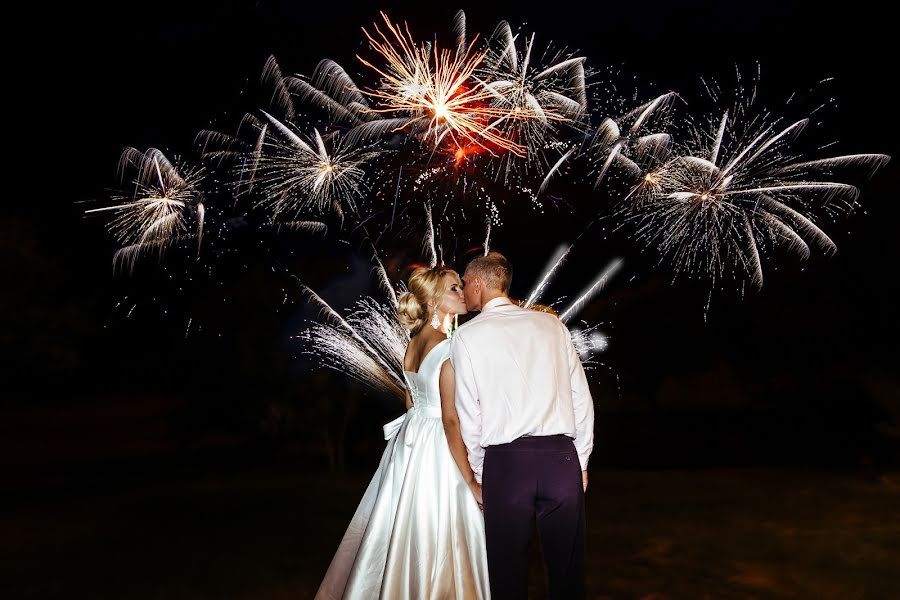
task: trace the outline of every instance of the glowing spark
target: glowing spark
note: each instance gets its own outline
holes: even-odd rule
[[[597,293],[603,289],[610,278],[614,276],[621,268],[624,262],[621,258],[612,261],[604,270],[595,282],[594,282],[565,310],[560,315],[559,319],[565,323],[580,310]]]
[[[513,115],[509,108],[493,106],[490,101],[497,98],[497,92],[473,80],[473,73],[483,60],[487,51],[473,52],[471,45],[463,54],[434,46],[433,51],[426,45],[416,45],[407,27],[403,30],[381,14],[390,36],[374,25],[376,37],[363,30],[372,47],[386,62],[386,67],[380,68],[358,56],[361,62],[375,71],[381,78],[379,87],[364,93],[378,100],[381,107],[370,112],[410,115],[409,122],[397,128],[408,127],[411,133],[424,132],[423,137],[437,146],[447,135],[457,147],[473,142],[491,153],[498,148],[524,157],[526,148],[494,130],[491,123],[497,120],[534,118],[533,112]]]
[[[180,171],[158,149],[150,148],[145,154],[133,148],[127,148],[123,153],[120,164],[122,171],[129,167],[135,167],[138,173],[133,182],[135,189],[132,197],[116,197],[121,202],[117,205],[85,211],[91,213],[111,211],[116,214],[108,225],[109,230],[123,246],[114,255],[113,263],[127,265],[132,269],[139,255],[154,250],[160,253],[181,237],[189,236],[188,224],[192,218],[195,222],[195,233],[198,251],[202,240],[205,212],[203,195],[199,187],[204,178],[203,169],[188,169]]]
[[[563,264],[574,247],[574,243],[568,247],[560,246],[557,251],[548,263],[548,268],[533,290],[524,304],[524,307],[529,308],[538,300],[558,270]]]
[[[254,170],[257,183],[263,190],[262,204],[270,207],[274,216],[287,213],[294,217],[305,211],[323,212],[330,209],[342,211],[345,207],[356,213],[356,200],[364,195],[366,172],[361,168],[364,163],[376,156],[377,152],[369,148],[358,148],[346,143],[335,133],[324,137],[314,128],[312,140],[305,140],[288,126],[267,113],[262,113],[279,133],[277,137],[270,135],[265,144],[267,151],[260,156]]]
[[[717,279],[737,270],[746,273],[757,287],[763,286],[763,262],[767,252],[782,243],[805,259],[809,256],[808,240],[814,242],[828,254],[836,252],[835,242],[813,221],[813,206],[823,207],[833,214],[853,207],[860,191],[855,187],[841,182],[814,180],[817,174],[845,166],[863,166],[872,171],[887,164],[889,157],[881,154],[852,155],[798,162],[790,143],[809,123],[805,118],[783,127],[777,119],[769,125],[759,117],[754,118],[742,107],[710,121],[710,129],[695,132],[695,139],[682,156],[672,157],[670,152],[658,154],[648,171],[633,163],[641,177],[626,198],[639,201],[624,203],[619,214],[636,223],[636,237],[649,245],[657,244],[661,259],[670,258],[676,271]]]
[[[425,204],[426,218],[426,234],[423,241],[423,247],[429,254],[429,263],[432,268],[438,264],[438,256],[436,248],[435,235],[432,213],[432,208],[430,204]]]
[[[576,57],[558,52],[553,55],[548,64],[538,65],[535,58],[534,33],[526,40],[522,52],[516,46],[516,38],[508,22],[503,21],[497,27],[491,39],[488,52],[483,63],[476,71],[479,81],[495,94],[490,101],[494,107],[507,109],[511,116],[498,119],[491,123],[506,137],[514,140],[527,148],[527,163],[523,164],[516,160],[520,155],[504,156],[498,170],[507,173],[525,168],[529,164],[540,171],[545,171],[549,162],[544,155],[549,149],[555,148],[565,125],[577,131],[586,129],[587,101],[585,79],[584,57]]]
[[[405,387],[402,378],[403,358],[409,339],[407,331],[400,325],[393,305],[380,303],[370,297],[365,297],[357,301],[353,310],[345,320],[315,294],[317,300],[327,306],[329,314],[336,316],[337,321],[314,324],[298,336],[309,345],[303,352],[318,357],[324,365],[349,376],[386,394],[403,399]]]
[[[597,129],[589,146],[590,151],[600,166],[593,187],[598,187],[611,167],[616,164],[630,171],[641,170],[635,161],[649,160],[667,152],[670,140],[666,133],[652,133],[648,131],[650,121],[662,121],[661,126],[666,124],[667,112],[677,95],[671,92],[662,95],[630,111],[616,120],[606,118]]]

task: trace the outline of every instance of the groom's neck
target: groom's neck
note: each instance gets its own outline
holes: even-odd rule
[[[497,298],[506,298],[507,294],[499,290],[486,290],[482,296],[482,301],[481,305],[483,310],[484,306],[491,301]]]

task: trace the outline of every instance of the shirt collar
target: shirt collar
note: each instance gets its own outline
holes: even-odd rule
[[[481,310],[482,313],[490,311],[498,307],[505,305],[512,305],[511,301],[508,297],[504,296],[500,296],[491,300],[485,304],[483,306]]]

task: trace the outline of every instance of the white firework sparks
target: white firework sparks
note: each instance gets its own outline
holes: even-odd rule
[[[862,166],[872,171],[889,162],[888,155],[874,154],[849,155],[802,162],[790,146],[808,124],[808,119],[802,119],[786,126],[778,119],[767,125],[761,118],[743,120],[726,111],[706,129],[701,129],[684,153],[637,175],[641,178],[628,196],[642,199],[636,203],[625,202],[621,210],[637,225],[636,237],[649,245],[657,246],[662,260],[670,260],[676,272],[719,279],[743,271],[758,288],[763,285],[763,260],[767,252],[780,245],[798,253],[803,260],[810,255],[809,244],[814,244],[827,254],[835,253],[836,245],[816,222],[818,212],[834,217],[853,208],[859,192],[853,185],[821,178],[844,166]]]
[[[572,336],[573,343],[586,366],[594,354],[607,350],[608,340],[598,329],[599,325],[588,325],[584,322],[580,325],[569,323],[594,297],[604,289],[609,281],[622,267],[624,263],[623,259],[617,258],[609,262],[594,281],[573,301],[560,313],[552,306],[539,303],[540,299],[551,284],[575,247],[574,243],[568,246],[560,246],[549,261],[547,269],[535,285],[526,300],[518,303],[523,307],[555,314],[568,328]]]
[[[318,357],[323,365],[349,376],[378,391],[401,399],[405,397],[405,386],[402,376],[404,354],[409,341],[409,334],[399,323],[395,306],[389,302],[380,302],[368,296],[357,301],[354,308],[346,318],[342,317],[314,292],[305,288],[313,300],[322,306],[327,321],[315,324],[299,335],[300,339],[308,344],[303,352]]]
[[[607,336],[601,332],[598,325],[582,327],[570,326],[570,330],[575,348],[585,365],[592,364],[591,358],[596,354],[601,353],[607,350],[609,346],[609,340]]]
[[[371,148],[359,148],[347,143],[335,132],[323,137],[315,128],[311,140],[306,140],[287,125],[264,112],[266,118],[278,135],[269,134],[263,146],[264,151],[253,165],[256,182],[264,190],[262,204],[270,208],[274,216],[286,214],[293,218],[304,212],[324,213],[332,209],[342,215],[346,209],[357,212],[356,201],[364,196],[366,172],[361,167],[379,153]]]
[[[550,151],[564,150],[565,143],[559,138],[564,126],[585,129],[588,105],[586,87],[585,58],[559,52],[550,58],[539,56],[534,46],[535,34],[525,39],[522,51],[517,46],[517,39],[508,22],[504,21],[499,24],[490,40],[488,53],[475,74],[485,88],[495,93],[490,103],[499,108],[505,108],[511,116],[529,115],[529,118],[500,118],[489,124],[502,132],[505,137],[516,141],[527,148],[525,160],[513,154],[504,155],[497,164],[498,170],[506,176],[520,167],[525,171],[530,164],[543,175],[549,166],[546,154]],[[565,158],[570,155],[563,151]]]
[[[604,288],[608,282],[621,268],[624,262],[620,257],[610,262],[604,269],[596,280],[559,315],[560,320],[566,323],[574,316],[598,293]]]
[[[632,110],[616,119],[606,118],[601,122],[589,144],[588,152],[595,165],[596,173],[593,187],[598,188],[613,165],[619,165],[634,174],[635,170],[640,171],[640,163],[666,153],[671,142],[669,135],[656,129],[664,129],[667,125],[667,113],[677,95],[670,91]]]
[[[198,254],[202,240],[205,215],[204,197],[200,189],[204,176],[203,169],[176,168],[159,149],[151,148],[144,152],[127,147],[120,160],[120,172],[133,168],[137,170],[133,195],[128,197],[118,197],[119,203],[113,206],[89,210],[86,213],[111,212],[115,214],[108,226],[109,230],[123,246],[115,253],[113,262],[133,269],[137,258],[143,253],[154,251],[161,253],[176,240],[188,237],[196,237]]]

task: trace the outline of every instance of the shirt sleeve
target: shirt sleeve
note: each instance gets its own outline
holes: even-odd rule
[[[471,357],[461,336],[457,333],[451,340],[450,355],[451,363],[455,371],[455,400],[460,426],[461,434],[467,449],[468,459],[477,482],[481,483],[484,457],[484,449],[481,445],[482,417]]]
[[[569,369],[570,382],[575,420],[576,435],[574,443],[578,455],[582,470],[586,470],[589,458],[593,448],[594,434],[594,407],[587,380],[581,360],[573,342],[568,328],[564,324],[562,328],[565,333],[564,343],[566,347]]]

